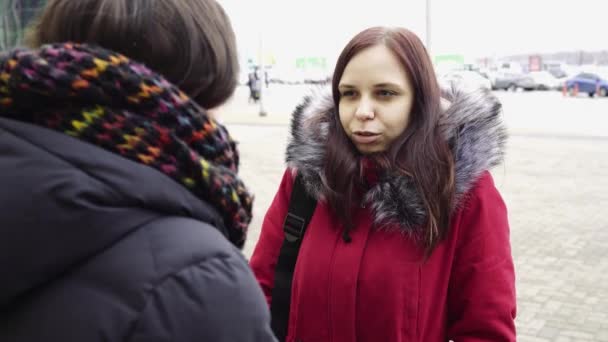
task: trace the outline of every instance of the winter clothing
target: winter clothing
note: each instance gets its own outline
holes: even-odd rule
[[[451,146],[455,162],[456,202],[448,235],[425,261],[423,247],[415,238],[427,214],[412,179],[398,174],[391,174],[370,166],[367,157],[362,160],[365,179],[369,184],[360,208],[353,211],[354,228],[350,232],[350,242],[342,238],[343,226],[323,201],[321,177],[324,164],[325,140],[332,133],[328,121],[335,111],[330,91],[308,97],[296,110],[292,124],[292,138],[287,150],[288,169],[265,219],[260,239],[251,260],[251,265],[270,305],[276,263],[284,236],[281,226],[286,214],[295,172],[302,175],[308,192],[320,200],[305,235],[299,254],[293,280],[288,341],[447,341],[515,341],[514,319],[516,310],[514,276],[506,208],[488,170],[502,161],[506,134],[500,118],[501,105],[489,92],[478,90],[470,92],[454,87],[444,91],[443,96],[452,104],[444,113],[440,123],[443,134]]]
[[[2,67],[2,73],[6,86],[1,93],[4,116],[30,122],[63,132],[99,146],[135,161],[155,168],[185,186],[202,199],[212,202],[222,212],[231,232],[231,238],[239,246],[243,246],[245,231],[251,218],[251,197],[239,179],[235,176],[238,160],[234,144],[223,128],[204,115],[200,115],[201,109],[183,93],[159,76],[139,64],[129,61],[126,57],[99,48],[70,44],[45,47],[37,52],[16,50],[5,57]],[[70,104],[71,108],[66,108],[66,103]]]
[[[0,266],[7,274],[0,283],[0,341],[183,341],[202,340],[225,341],[274,341],[269,325],[269,314],[260,290],[237,246],[242,246],[251,216],[251,197],[237,175],[238,155],[234,144],[223,127],[213,121],[190,99],[160,76],[123,56],[97,47],[74,44],[47,45],[38,50],[17,50],[0,56],[0,167],[3,171],[0,175]]]

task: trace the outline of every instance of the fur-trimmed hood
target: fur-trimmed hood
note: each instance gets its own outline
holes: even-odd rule
[[[443,113],[440,123],[442,133],[452,148],[455,164],[456,206],[460,204],[464,195],[468,192],[482,173],[501,163],[503,159],[507,133],[502,121],[502,105],[489,90],[465,88],[455,83],[451,83],[442,89],[442,97],[450,103]],[[306,189],[313,196],[318,199],[322,198],[322,176],[325,159],[325,147],[330,128],[329,120],[336,110],[333,101],[330,86],[316,89],[296,108],[291,123],[291,134],[286,153],[287,165],[302,175]],[[380,226],[387,223],[396,223],[408,233],[425,221],[426,212],[412,178],[403,176],[385,175],[365,194],[364,201],[373,212],[375,224]]]

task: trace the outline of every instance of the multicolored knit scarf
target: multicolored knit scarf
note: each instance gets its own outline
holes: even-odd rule
[[[239,160],[235,144],[223,127],[207,116],[205,112],[185,94],[156,73],[122,55],[94,46],[68,43],[44,46],[37,50],[15,50],[0,56],[0,116],[36,124],[62,132],[96,145],[134,161],[153,167],[183,185],[198,197],[212,204],[222,215],[230,234],[229,238],[237,247],[242,247],[245,241],[247,227],[251,219],[252,197],[236,174]]]

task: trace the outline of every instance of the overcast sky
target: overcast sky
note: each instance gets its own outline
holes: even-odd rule
[[[431,0],[431,46],[433,54],[462,54],[469,58],[508,54],[554,52],[579,49],[594,50],[608,50],[608,39],[606,33],[608,26],[608,1],[602,0]],[[258,50],[260,33],[262,34],[265,51],[279,59],[290,59],[300,56],[326,56],[330,58],[337,55],[349,38],[364,28],[376,25],[403,26],[415,32],[426,42],[426,0],[375,0],[371,1],[319,0],[219,0],[231,17],[238,39],[241,56],[255,55]]]

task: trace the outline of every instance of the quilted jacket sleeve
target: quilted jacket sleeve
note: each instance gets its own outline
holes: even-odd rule
[[[490,172],[485,172],[470,193],[463,208],[459,214],[459,240],[449,287],[448,300],[448,338],[460,342],[495,341],[515,341],[516,337],[514,320],[516,313],[515,274],[511,252],[509,227],[506,207],[499,192],[495,187]]]

